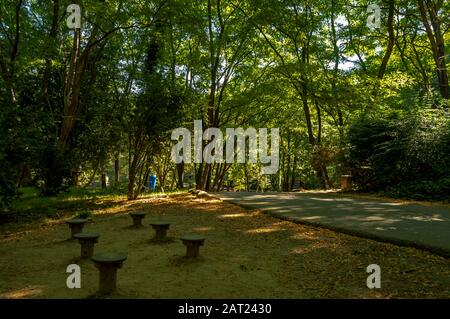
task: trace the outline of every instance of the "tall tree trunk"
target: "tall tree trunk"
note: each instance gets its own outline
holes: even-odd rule
[[[249,192],[249,178],[248,165],[246,162],[244,165],[245,182],[245,188],[246,192]]]
[[[101,177],[101,186],[102,190],[105,190],[107,188],[106,173],[104,172],[102,172]]]
[[[88,180],[88,182],[82,187],[85,188],[86,188],[90,186],[94,180],[97,174],[97,172],[99,168],[100,161],[98,159],[97,162],[95,164],[93,172]]]
[[[225,177],[226,174],[229,169],[232,165],[233,164],[229,164],[225,163],[224,162],[222,172],[220,173],[220,177],[219,182],[217,188],[218,192],[219,191],[222,189]]]
[[[201,181],[203,173],[203,163],[199,163],[198,166],[196,164],[196,170],[195,179],[196,187],[197,189],[201,189]]]
[[[389,36],[388,45],[380,67],[378,75],[378,79],[383,79],[390,58],[394,48],[395,42],[394,24],[395,6],[395,1],[393,0],[389,0],[389,4],[388,27],[388,32]]]
[[[41,111],[44,107],[45,103],[48,98],[48,89],[51,75],[52,65],[52,60],[56,51],[55,45],[58,33],[59,11],[59,0],[53,0],[53,7],[52,26],[49,34],[49,38],[53,41],[50,51],[45,59],[45,68],[43,77],[42,82],[42,93],[37,104],[37,108]]]
[[[0,54],[0,68],[1,74],[6,86],[7,90],[10,94],[11,103],[16,104],[17,102],[17,95],[14,81],[15,67],[17,56],[18,56],[21,31],[20,16],[20,12],[23,4],[23,0],[18,0],[15,9],[15,26],[14,35],[7,35],[10,44],[9,53],[9,60],[4,60]]]
[[[339,49],[335,23],[336,5],[335,0],[332,0],[331,19],[331,24],[333,48],[334,62],[334,79],[331,84],[333,94],[337,94],[336,86],[337,78],[339,73],[340,53]],[[338,123],[339,127],[340,135],[342,135],[342,128],[344,124],[343,121],[343,115],[339,105],[337,105]],[[318,119],[320,123],[320,110],[318,106],[317,98],[314,94],[314,100],[316,105],[316,109],[318,113]],[[318,142],[320,144],[320,125],[319,123]]]
[[[176,165],[177,179],[177,188],[182,189],[184,186],[183,180],[184,178],[184,168],[185,164],[184,162],[180,162],[182,163]]]
[[[80,57],[81,35],[81,29],[75,29],[69,68],[65,78],[64,89],[64,106],[62,124],[59,139],[59,148],[62,152],[66,144],[70,133],[75,123],[75,118],[78,106],[80,90],[81,90],[81,77],[84,71],[86,61],[84,56]]]
[[[79,181],[80,172],[78,171],[73,171],[72,174],[72,186],[75,187],[79,187],[80,185],[80,179]]]
[[[419,9],[423,24],[425,28],[431,47],[431,49],[435,63],[438,80],[439,90],[443,98],[449,100],[449,86],[448,73],[446,65],[444,36],[441,27],[441,20],[438,15],[442,5],[442,1],[427,0],[425,4],[423,0],[418,0]]]
[[[119,187],[120,183],[120,161],[118,157],[117,157],[114,162],[114,181],[115,187]]]

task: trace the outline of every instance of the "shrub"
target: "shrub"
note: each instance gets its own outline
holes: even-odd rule
[[[429,199],[450,201],[450,177],[446,177],[436,180],[426,180],[400,183],[394,187],[391,187],[386,190],[386,194],[387,194],[393,197],[401,198],[405,198],[417,200],[425,200]]]
[[[348,135],[349,152],[344,164],[351,170],[355,184],[360,190],[369,191],[386,191],[390,194],[397,197],[407,197],[417,199],[424,199],[428,198],[439,199],[449,195],[448,182],[450,178],[450,119],[438,110],[411,113],[398,111],[380,112],[374,112],[364,115],[358,119],[350,126]]]

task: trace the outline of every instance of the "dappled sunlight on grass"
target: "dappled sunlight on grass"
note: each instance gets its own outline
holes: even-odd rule
[[[251,215],[244,213],[235,213],[233,214],[226,214],[218,216],[218,218],[237,218],[248,217],[252,217]]]
[[[291,239],[298,240],[311,240],[309,241],[317,240],[321,237],[316,234],[317,233],[309,232],[304,232],[300,233],[295,233],[290,236]]]
[[[297,246],[299,247],[292,248],[290,252],[294,254],[302,254],[309,253],[315,250],[320,249],[326,249],[324,248],[330,249],[336,246],[332,245],[328,244],[330,243],[321,242],[317,242],[306,246]]]
[[[32,286],[28,287],[16,290],[10,291],[0,294],[0,299],[10,299],[29,298],[38,297],[43,294],[44,291],[42,286]]]
[[[207,232],[212,231],[216,228],[212,227],[198,227],[191,229],[195,232]]]
[[[269,233],[276,232],[284,231],[287,230],[279,227],[262,227],[264,228],[253,229],[247,230],[246,233],[253,234]]]

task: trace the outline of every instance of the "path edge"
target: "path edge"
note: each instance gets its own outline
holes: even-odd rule
[[[233,204],[248,210],[256,210],[260,211],[266,215],[275,218],[291,222],[298,224],[326,229],[345,234],[358,237],[377,241],[378,242],[388,243],[404,247],[413,248],[429,252],[444,258],[450,259],[450,250],[438,247],[412,241],[372,234],[361,231],[348,229],[336,226],[315,222],[307,221],[293,217],[284,216],[279,213],[270,212],[264,209],[254,207],[250,205],[241,203],[237,201],[222,198],[221,196],[214,195],[219,199],[225,202]]]

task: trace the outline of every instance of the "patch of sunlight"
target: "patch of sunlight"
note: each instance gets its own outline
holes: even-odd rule
[[[310,216],[308,217],[302,217],[302,220],[316,220],[321,219],[324,217],[322,216]]]
[[[442,220],[442,216],[438,215],[434,215],[432,216],[418,216],[406,218],[404,219],[410,219],[418,221],[445,221],[443,218]]]
[[[395,230],[398,228],[396,227],[376,227],[375,229],[380,231],[384,231]]]
[[[316,244],[305,246],[296,247],[290,250],[291,253],[296,254],[303,254],[311,252],[314,250],[319,249],[326,248],[330,247],[330,244],[322,243],[316,243]]]
[[[385,218],[378,216],[369,216],[365,218],[365,220],[370,221],[383,221]]]
[[[320,238],[316,236],[306,233],[297,233],[289,237],[290,239],[299,240],[317,240]]]
[[[238,213],[236,214],[226,214],[218,216],[218,218],[236,218],[245,217],[249,217],[249,215],[244,213]]]
[[[291,253],[296,254],[302,254],[307,253],[313,250],[309,247],[297,247],[293,249],[292,248]]]
[[[398,206],[402,206],[408,203],[406,202],[392,202],[388,203],[382,203],[383,205]]]
[[[42,294],[43,292],[43,287],[41,286],[31,286],[29,287],[24,288],[17,290],[15,290],[0,294],[0,299],[10,299],[29,298],[34,297]]]
[[[49,226],[55,225],[59,224],[67,218],[50,219],[52,218],[44,218],[42,223]]]
[[[339,194],[340,189],[330,189],[326,190],[304,190],[300,192],[303,193],[313,193],[322,194],[333,193],[337,193]]]
[[[260,228],[248,230],[247,229],[246,233],[255,234],[266,233],[270,233],[284,230],[283,228],[275,227],[262,227],[264,228]]]
[[[355,200],[348,198],[321,198],[313,197],[310,199],[320,201],[334,202],[336,201],[345,202],[352,202]]]
[[[197,228],[193,228],[193,231],[199,232],[203,232],[210,231],[216,229],[213,227],[201,227]]]
[[[89,200],[90,198],[88,197],[86,198],[74,195],[70,195],[72,196],[69,196],[61,200],[63,202],[79,201],[82,200]]]

